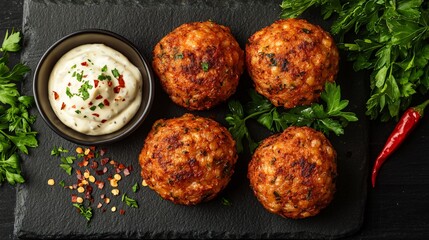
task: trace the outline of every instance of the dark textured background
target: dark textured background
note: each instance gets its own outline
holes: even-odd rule
[[[369,191],[369,197],[363,228],[353,236],[357,238],[423,238],[428,236],[428,199],[427,186],[429,181],[427,157],[422,149],[426,149],[428,141],[425,137],[429,131],[427,124],[422,124],[413,136],[384,167],[380,176],[377,189]],[[178,231],[196,237],[206,236],[212,237],[231,228],[222,214],[226,214],[231,218],[239,218],[244,223],[250,223],[251,229],[232,227],[235,232],[250,233],[246,236],[257,236],[266,225],[265,233],[289,233],[297,228],[283,228],[278,231],[271,227],[276,225],[279,218],[265,213],[251,196],[248,189],[243,188],[243,172],[238,171],[235,178],[224,194],[233,201],[234,205],[230,210],[216,201],[193,208],[174,206],[175,213],[151,215],[157,207],[161,211],[171,207],[169,203],[156,198],[155,194],[147,189],[138,193],[141,205],[138,215],[133,215],[132,210],[127,210],[126,219],[113,214],[99,216],[101,229],[121,229],[127,221],[134,221],[134,227],[143,221],[153,224],[156,230],[166,235],[151,235],[170,237],[174,236],[168,224],[175,221],[183,227]],[[25,159],[28,183],[22,187],[18,196],[18,203],[28,203],[32,197],[40,200],[16,208],[19,216],[24,216],[23,225],[17,224],[21,230],[27,230],[22,235],[49,231],[54,234],[75,230],[79,232],[86,230],[81,218],[74,219],[67,203],[69,195],[56,188],[49,188],[44,184],[50,176],[62,173],[56,168],[52,167],[53,173],[45,168],[46,161],[54,162],[43,149],[50,149],[54,142],[71,147],[75,146],[66,142],[46,130],[39,136],[41,140],[41,148]],[[52,26],[43,25],[52,13],[44,12],[34,23],[31,17],[25,20],[24,31],[31,30],[33,24],[47,30],[51,35],[26,34],[26,50],[23,59],[29,59],[30,66],[45,50],[37,51],[36,45],[49,46],[53,40],[70,31],[60,26],[64,24],[72,25],[83,20],[76,18],[77,14],[69,14],[70,18],[63,22],[48,21]],[[268,15],[262,11],[266,6],[256,6],[258,13],[247,12],[236,8],[238,3],[231,1],[222,1],[221,10],[235,11],[247,19],[244,23],[225,11],[217,21],[224,24],[231,22],[233,32],[241,44],[256,26],[264,26],[273,21],[272,12],[279,12],[277,1],[268,11],[273,11]],[[0,239],[11,238],[13,228],[15,201],[14,189],[7,185],[0,187]],[[169,27],[157,29],[155,33],[125,30],[125,22],[106,26],[124,35],[141,48],[143,54],[150,58],[150,50],[142,47],[156,43],[156,39],[145,39],[144,36],[162,35],[170,31]],[[0,6],[1,23],[0,28],[2,35],[7,27],[21,28],[22,1],[7,2],[1,1]],[[161,22],[174,27],[184,21],[199,17],[201,13],[198,9],[180,14],[172,10],[170,4],[165,4],[162,9],[170,14],[164,18],[155,18],[141,24],[148,25]],[[370,159],[373,159],[393,127],[393,123],[385,124],[372,123],[370,133]],[[360,142],[353,146],[349,146],[340,138],[333,138],[334,144],[341,147],[340,156],[348,156],[365,155],[366,139],[357,138]],[[347,93],[346,97],[359,105],[365,94],[359,94],[363,87],[359,84],[351,85],[341,76],[340,83]],[[123,156],[122,151],[129,152],[127,162],[136,157],[135,149],[125,144],[120,146],[109,146],[112,156]],[[360,218],[349,214],[345,221],[338,221],[336,234],[347,232],[345,227],[360,222]],[[186,227],[190,224],[204,224],[212,223],[210,230],[217,231],[212,235],[203,229],[199,229],[195,232],[187,232]],[[173,106],[167,108],[163,107],[155,112],[151,121],[164,113],[174,115],[179,114],[180,110]],[[347,129],[345,133],[361,136],[366,134],[358,125]],[[125,231],[113,231],[123,236],[140,237],[129,230],[135,228],[127,226]],[[97,16],[88,15],[88,18],[100,21],[96,26],[104,25],[103,15]],[[298,221],[291,225],[306,228],[309,221]],[[338,209],[331,207],[320,218],[328,217]],[[52,6],[52,1],[42,1],[48,5],[40,6],[42,12]],[[181,7],[193,9],[186,0],[176,5]],[[27,195],[24,191],[31,193],[33,188],[38,188],[37,196]],[[139,132],[126,141],[139,141]],[[157,98],[161,101],[165,97],[158,87]],[[352,149],[363,149],[361,153],[350,152],[342,146]],[[140,179],[135,171],[128,182]],[[46,127],[40,118],[36,127],[41,128]],[[155,8],[158,4],[153,1],[146,6]],[[95,23],[83,22],[82,26],[94,26]],[[107,20],[112,17],[113,11],[104,16]],[[176,14],[184,15],[180,21],[175,18]],[[186,216],[203,216],[201,218],[190,219]],[[147,127],[142,127],[141,133],[147,132]],[[51,231],[57,225],[66,226]],[[127,20],[133,18],[122,12]],[[204,1],[205,7],[212,4],[208,1]],[[370,171],[364,168],[363,177]],[[25,221],[28,216],[35,217],[31,220]],[[145,235],[143,226],[139,234]],[[57,208],[53,207],[56,200],[59,204]],[[29,196],[29,199],[21,199],[22,196]],[[360,175],[362,171],[352,169]],[[331,229],[320,229],[322,233]],[[353,72],[354,78],[361,78]],[[115,5],[111,5],[109,9],[115,9]],[[364,182],[364,187],[369,187],[368,183]],[[349,74],[343,71],[340,76]],[[79,8],[92,7],[80,5]],[[233,234],[225,237],[240,236]],[[365,196],[363,188],[361,195]],[[73,12],[77,9],[68,9]],[[423,122],[428,121],[426,116]],[[352,178],[357,176],[346,176]]]

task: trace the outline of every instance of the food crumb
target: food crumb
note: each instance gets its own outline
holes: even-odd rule
[[[142,182],[142,186],[147,187],[145,186],[149,186],[148,185],[144,179]]]
[[[76,200],[77,203],[83,203],[83,198],[81,197],[77,197]]]
[[[116,211],[116,207],[114,205],[111,209],[112,212],[115,212]]]

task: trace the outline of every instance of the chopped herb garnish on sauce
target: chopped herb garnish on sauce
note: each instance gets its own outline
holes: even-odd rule
[[[112,73],[115,78],[119,78],[120,74],[118,70],[116,68],[112,70]]]
[[[104,65],[101,70],[102,72],[106,72],[107,70],[107,65]]]

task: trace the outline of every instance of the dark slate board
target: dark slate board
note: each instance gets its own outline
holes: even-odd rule
[[[366,196],[368,164],[367,155],[367,123],[364,114],[367,87],[359,74],[354,73],[351,66],[342,55],[341,68],[338,81],[342,88],[344,97],[350,100],[349,110],[356,112],[361,120],[350,125],[346,130],[346,134],[340,137],[329,136],[338,153],[338,179],[336,196],[330,206],[314,217],[301,220],[290,220],[267,213],[252,194],[246,174],[250,153],[241,154],[232,180],[220,196],[210,202],[191,207],[175,205],[162,199],[152,190],[145,188],[136,193],[131,192],[132,183],[141,182],[137,158],[145,137],[155,119],[181,116],[185,110],[172,104],[157,82],[154,105],[146,123],[127,139],[116,144],[107,145],[108,156],[135,168],[131,175],[121,181],[121,189],[138,200],[140,207],[136,209],[127,208],[120,201],[120,197],[114,198],[109,206],[115,205],[126,210],[125,216],[108,211],[103,213],[95,209],[93,219],[88,227],[83,217],[76,213],[70,202],[71,192],[58,186],[47,186],[47,180],[52,177],[58,182],[62,179],[71,184],[75,177],[66,175],[59,167],[59,160],[49,155],[53,146],[62,146],[71,150],[78,146],[61,138],[48,128],[34,108],[32,113],[38,117],[34,127],[39,134],[40,147],[31,150],[30,156],[23,156],[23,172],[28,182],[18,187],[15,226],[15,235],[20,238],[180,238],[188,237],[195,238],[336,238],[349,235],[360,229],[363,219]],[[100,0],[84,1],[25,0],[23,25],[24,49],[22,59],[34,70],[44,51],[58,39],[77,30],[89,28],[107,29],[122,35],[134,43],[146,58],[151,59],[151,51],[156,42],[174,28],[185,22],[211,20],[229,26],[243,49],[247,38],[256,31],[279,18],[281,1],[246,0],[204,1],[130,1]],[[215,117],[222,124],[228,107],[224,104],[210,111],[194,112],[201,115]],[[248,75],[244,74],[235,98],[241,98],[251,85]],[[319,12],[302,16],[328,30],[329,23],[321,20]],[[269,134],[258,125],[251,125],[252,134],[260,140]],[[32,96],[32,73],[23,86],[24,93]],[[221,196],[229,199],[234,205],[226,206],[221,204]]]

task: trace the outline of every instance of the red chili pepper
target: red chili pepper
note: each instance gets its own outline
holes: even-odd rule
[[[427,100],[419,105],[406,110],[395,127],[392,133],[391,133],[382,150],[378,156],[374,164],[372,172],[372,186],[375,187],[376,178],[379,171],[381,167],[386,160],[401,144],[405,140],[409,134],[415,127],[422,117],[424,112],[425,107],[429,104],[429,100]]]

